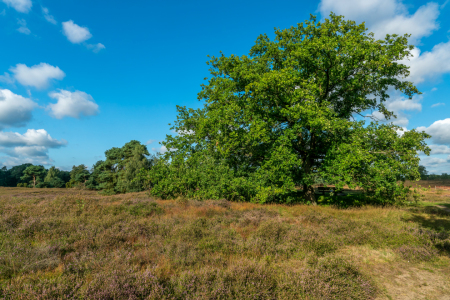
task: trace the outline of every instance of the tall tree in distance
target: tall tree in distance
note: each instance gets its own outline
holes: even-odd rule
[[[90,172],[88,171],[86,166],[83,164],[77,166],[73,166],[73,167],[70,173],[70,180],[66,185],[66,187],[84,187],[86,183],[90,176]]]
[[[21,178],[23,175],[23,171],[30,166],[33,164],[27,163],[24,164],[12,167],[9,171],[8,169],[9,174],[7,186],[11,186],[13,187],[17,186],[18,183],[25,183]]]
[[[112,194],[139,191],[143,190],[142,184],[134,180],[142,168],[147,169],[149,168],[151,160],[148,159],[149,153],[146,146],[135,140],[132,140],[120,148],[114,147],[106,151],[105,152],[106,160],[95,165],[93,172],[93,174],[99,170],[96,180],[98,183],[98,188],[105,194]]]
[[[37,183],[43,180],[46,174],[46,169],[42,166],[37,166],[31,165],[26,168],[23,172],[23,175],[20,179],[26,182],[30,182],[30,180],[33,184],[33,188],[34,186],[35,188]]]
[[[418,170],[421,178],[422,180],[426,180],[428,177],[428,171],[427,171],[425,166],[421,165],[420,165]]]
[[[61,173],[61,171],[55,167],[53,165],[48,171],[44,181],[49,187],[53,187],[58,188],[64,187],[65,183],[60,177]]]
[[[295,201],[296,186],[302,187],[304,200],[316,203],[314,185],[318,178],[331,178],[339,188],[346,184],[360,186],[369,194],[385,198],[390,201],[406,192],[397,181],[411,178],[418,179],[418,151],[430,152],[424,141],[429,135],[412,130],[401,135],[397,134],[398,127],[391,124],[365,123],[364,118],[370,111],[377,111],[387,120],[396,116],[384,106],[391,90],[396,90],[410,98],[419,92],[413,84],[405,79],[409,74],[408,67],[399,62],[410,57],[413,46],[408,45],[408,36],[387,35],[383,40],[376,40],[363,24],[345,20],[343,16],[331,15],[321,23],[315,17],[288,29],[275,31],[275,39],[271,40],[266,34],[259,36],[248,55],[212,57],[209,63],[211,76],[197,97],[205,103],[202,109],[178,108],[178,116],[173,129],[180,134],[168,137],[163,143],[168,150],[162,163],[178,162],[190,169],[204,165],[204,159],[198,159],[200,154],[214,159],[221,164],[225,163],[236,179],[231,184],[241,184],[249,194],[241,199],[262,202],[286,202]],[[159,179],[166,182],[169,175]]]

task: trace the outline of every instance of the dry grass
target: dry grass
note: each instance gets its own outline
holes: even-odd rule
[[[161,200],[150,198],[143,192],[112,196],[99,196],[96,192],[55,189],[0,188],[0,299],[443,299],[450,294],[450,237],[450,214],[430,204],[447,205],[445,195],[436,195],[431,191],[422,191],[424,198],[432,201],[411,207],[397,208],[384,208],[370,207],[343,210],[330,207],[298,205],[259,205],[248,203],[232,203],[224,201]]]

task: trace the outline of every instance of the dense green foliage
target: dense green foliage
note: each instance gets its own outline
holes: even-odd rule
[[[211,77],[197,97],[205,103],[202,109],[178,108],[179,115],[173,128],[179,135],[169,136],[163,144],[169,150],[147,176],[152,185],[154,195],[168,197],[183,195],[195,198],[221,197],[258,202],[298,202],[298,188],[302,188],[304,201],[316,202],[313,184],[320,182],[334,183],[339,189],[346,185],[362,187],[374,200],[383,199],[383,203],[404,199],[406,190],[399,180],[418,179],[418,152],[423,151],[428,155],[429,149],[424,142],[428,135],[413,130],[399,135],[400,128],[391,124],[384,125],[374,122],[369,124],[354,118],[366,115],[369,110],[377,111],[387,119],[395,117],[383,104],[389,98],[388,89],[397,90],[410,98],[419,91],[412,83],[401,79],[409,75],[408,67],[398,62],[411,56],[412,46],[408,45],[407,36],[387,35],[384,40],[376,40],[363,24],[358,25],[352,21],[345,21],[342,16],[332,15],[322,23],[314,18],[289,29],[275,31],[276,38],[271,41],[267,35],[260,35],[248,55],[211,57]]]
[[[71,171],[70,174],[70,180],[67,184],[66,182],[66,187],[70,188],[71,187],[83,186],[84,187],[86,183],[90,176],[90,172],[88,171],[86,165],[82,164],[78,166],[73,166]]]
[[[18,184],[21,183],[19,184],[25,183],[20,179],[23,175],[23,171],[28,167],[32,165],[32,164],[27,163],[17,166],[15,166],[8,170],[5,166],[0,171],[0,186],[14,187]]]
[[[46,173],[45,167],[41,166],[36,166],[32,165],[28,167],[23,171],[23,175],[24,174],[21,178],[24,182],[28,182],[34,186],[32,187],[36,187],[36,183],[44,182],[43,181],[45,177]]]
[[[152,158],[148,159],[146,157],[150,155],[146,147],[139,142],[134,140],[132,140],[120,148],[115,147],[110,149],[105,152],[106,160],[97,162],[94,167],[92,174],[93,178],[89,183],[90,188],[101,190],[103,194],[112,194],[130,192],[135,192],[144,190],[143,183],[134,180],[142,168],[143,169],[149,169],[152,163]]]
[[[83,164],[77,166],[73,166],[70,172],[60,170],[53,166],[47,170],[42,166],[35,166],[31,164],[25,164],[13,167],[9,171],[5,166],[0,171],[0,186],[12,186],[46,188],[59,188],[63,187],[84,189],[99,190],[106,194],[111,194],[142,191],[146,188],[145,181],[136,178],[142,170],[148,170],[155,163],[155,158],[149,154],[147,148],[138,141],[132,140],[120,148],[114,147],[105,152],[106,160],[101,160],[95,163],[91,170]]]
[[[50,188],[57,187],[55,188],[64,187],[65,183],[69,181],[70,177],[70,173],[66,171],[63,171],[53,167],[47,170],[42,166],[34,166],[28,163],[17,166],[15,166],[8,170],[5,166],[0,171],[0,186],[9,187],[14,187],[18,186],[23,187],[34,187],[41,188],[46,187]],[[33,179],[33,174],[37,176]]]

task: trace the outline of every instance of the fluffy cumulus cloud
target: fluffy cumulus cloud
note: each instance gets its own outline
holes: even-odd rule
[[[407,60],[402,61],[403,64],[410,66],[410,75],[407,79],[417,84],[421,83],[427,80],[431,80],[436,79],[445,74],[450,73],[450,41],[445,43],[441,43],[434,46],[432,50],[427,52],[421,53],[420,49],[416,48],[412,51],[413,57],[411,57]]]
[[[3,165],[12,166],[24,163],[42,164],[47,165],[51,163],[51,160],[48,155],[48,150],[62,147],[66,145],[68,141],[53,139],[46,130],[42,129],[34,130],[36,129],[29,129],[23,134],[15,132],[0,132],[0,152],[4,153],[8,156],[1,157]]]
[[[87,27],[82,27],[76,24],[71,20],[62,23],[63,28],[63,32],[70,42],[77,44],[81,43],[91,38],[93,36],[92,35]]]
[[[65,73],[58,67],[52,66],[46,63],[39,63],[41,64],[29,67],[24,64],[18,64],[14,67],[10,68],[10,70],[14,75],[14,79],[24,86],[31,86],[35,87],[39,89],[43,89],[49,86],[50,81],[54,79],[61,80],[65,77]]]
[[[437,154],[435,155],[444,154],[450,154],[450,147],[449,147],[445,145],[429,145],[429,146],[431,149],[431,154]]]
[[[404,34],[407,33],[411,34],[410,43],[417,44],[421,38],[429,36],[440,27],[437,20],[440,13],[438,4],[433,1],[421,6],[410,15],[407,9],[400,0],[367,0],[363,1],[355,0],[322,0],[319,6],[320,13],[325,17],[332,11],[337,14],[343,15],[347,18],[360,22],[365,21],[367,26],[370,31],[374,32],[377,38],[382,38],[388,33]],[[412,52],[413,57],[401,62],[409,66],[411,73],[407,80],[419,84],[427,80],[439,78],[443,74],[450,73],[450,42],[445,42],[437,45],[430,51],[422,53],[419,48],[415,48]]]
[[[75,118],[79,118],[83,116],[91,116],[95,115],[99,113],[99,107],[94,101],[91,95],[84,92],[80,91],[71,92],[66,90],[60,90],[57,92],[51,92],[48,96],[57,100],[57,103],[49,104],[47,108],[52,116],[58,119],[61,119],[67,116]]]
[[[439,27],[436,21],[439,15],[439,4],[431,2],[420,7],[411,15],[405,6],[398,0],[322,0],[319,5],[319,10],[324,17],[328,16],[331,11],[339,15],[343,15],[347,18],[359,22],[365,21],[368,28],[374,33],[377,38],[382,38],[387,34],[403,34],[408,33],[412,35],[413,42],[420,40],[420,38],[428,36]]]
[[[446,164],[448,161],[448,160],[444,158],[430,157],[426,157],[421,159],[421,164],[422,164],[427,167],[436,167],[436,165]]]
[[[49,22],[55,25],[57,24],[57,22],[52,15],[50,15],[48,8],[44,7],[42,7],[42,12],[44,16],[45,19]]]
[[[5,128],[12,127],[20,127],[25,126],[27,122],[31,120],[32,116],[33,109],[37,107],[37,104],[28,98],[23,97],[19,95],[15,94],[9,90],[5,89],[0,89],[0,130]]]
[[[10,7],[14,8],[16,11],[24,13],[28,13],[31,9],[32,5],[32,1],[30,0],[1,0]]]
[[[26,20],[22,19],[18,19],[18,24],[20,27],[16,30],[19,31],[21,33],[28,35],[32,32],[30,30],[27,26],[27,24]]]
[[[156,148],[154,147],[153,146],[152,151],[161,153],[162,154],[166,153],[168,151],[167,147],[163,145],[164,146],[161,146],[160,148]]]
[[[43,129],[34,130],[36,129],[28,129],[24,134],[20,134],[16,132],[0,132],[0,146],[5,147],[13,147],[36,146],[40,146],[48,148],[60,148],[68,143],[64,140],[60,141],[51,137],[49,133]]]
[[[450,145],[450,118],[446,118],[448,119],[440,120],[436,121],[428,127],[423,127],[425,126],[419,127],[416,129],[419,131],[424,131],[426,132],[432,136],[432,140],[435,144],[442,145]]]
[[[406,127],[409,123],[410,115],[407,114],[408,111],[416,111],[420,112],[422,109],[422,105],[421,103],[422,99],[422,95],[417,95],[410,99],[406,98],[402,96],[397,92],[392,92],[393,96],[385,102],[385,105],[388,110],[393,112],[398,118],[388,120],[396,125]],[[383,115],[377,111],[372,113],[372,117],[381,121],[386,121]]]

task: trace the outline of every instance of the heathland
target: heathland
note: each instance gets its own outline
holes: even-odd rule
[[[71,172],[24,164],[0,172],[0,198],[0,299],[446,299],[450,299],[450,191],[432,188],[437,182],[416,182],[420,179],[436,179],[436,175],[427,176],[425,168],[419,165],[421,153],[429,155],[431,150],[426,144],[429,134],[412,129],[407,131],[391,123],[376,121],[395,119],[395,114],[387,109],[388,92],[395,90],[410,99],[421,92],[407,79],[409,67],[400,63],[411,57],[414,46],[408,44],[409,35],[387,35],[384,40],[377,40],[363,25],[332,14],[321,23],[316,17],[285,30],[277,29],[272,40],[265,34],[259,36],[247,55],[210,57],[210,74],[197,97],[205,105],[198,110],[177,106],[177,118],[162,145],[160,156],[150,156],[147,147],[134,139],[120,148],[114,147],[105,152],[105,159],[96,163],[89,172],[84,165],[74,166]],[[364,118],[372,116],[372,122],[366,123]],[[442,174],[438,179],[447,179],[449,174]],[[376,119],[367,112],[378,112]]]
[[[426,188],[417,186],[418,201],[403,206],[350,208],[342,209],[330,206],[265,204],[240,203],[223,200],[198,201],[181,198],[174,200],[163,200],[151,197],[145,192],[105,196],[89,190],[58,189],[0,188],[0,299],[447,299],[450,294],[450,212],[450,190],[433,190],[425,183]]]

